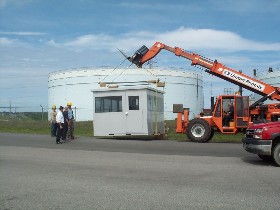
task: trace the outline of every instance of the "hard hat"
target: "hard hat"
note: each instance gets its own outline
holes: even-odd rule
[[[72,102],[68,102],[67,105],[68,106],[72,106]]]
[[[56,109],[56,105],[52,105],[52,109]]]

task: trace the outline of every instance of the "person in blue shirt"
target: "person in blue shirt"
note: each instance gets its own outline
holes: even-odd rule
[[[68,128],[68,137],[69,139],[73,139],[75,138],[74,135],[74,125],[75,127],[74,123],[75,125],[74,115],[73,111],[71,107],[72,107],[72,102],[68,102],[67,104],[68,110],[68,117],[69,121]]]

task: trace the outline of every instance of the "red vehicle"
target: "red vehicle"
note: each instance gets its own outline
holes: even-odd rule
[[[247,128],[245,138],[242,139],[243,143],[243,146],[245,150],[251,153],[257,154],[260,158],[266,161],[271,160],[275,162],[277,166],[280,166],[280,121],[276,121],[278,122],[273,122],[257,124],[252,125]]]
[[[198,54],[189,52],[177,47],[171,47],[157,41],[149,50],[146,46],[142,46],[132,57],[127,57],[127,59],[138,67],[141,68],[143,64],[155,57],[161,50],[166,50],[171,52],[178,56],[185,58],[191,61],[191,65],[204,69],[207,73],[221,78],[225,80],[259,94],[263,96],[260,100],[249,106],[249,96],[231,95],[223,95],[218,97],[217,99],[211,116],[200,116],[189,121],[188,116],[188,111],[182,108],[178,110],[177,127],[176,131],[184,133],[186,132],[189,139],[196,142],[208,142],[213,136],[215,130],[219,130],[221,133],[228,134],[235,134],[238,130],[247,128],[252,122],[277,121],[280,116],[280,103],[265,105],[261,104],[267,99],[276,100],[280,101],[280,87],[275,87],[241,73],[225,66],[223,64],[204,57]],[[234,108],[234,114],[230,121],[229,125],[224,125],[223,120],[227,114],[225,110],[228,104],[232,104]]]

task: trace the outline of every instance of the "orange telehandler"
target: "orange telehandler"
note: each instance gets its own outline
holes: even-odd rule
[[[267,99],[280,101],[280,88],[272,86],[263,82],[227,67],[216,61],[218,60],[213,61],[198,54],[189,52],[177,47],[171,47],[157,41],[149,50],[144,44],[132,57],[127,57],[127,59],[139,68],[141,68],[143,64],[155,57],[163,49],[171,52],[178,56],[185,58],[191,61],[191,65],[201,68],[210,74],[221,78],[232,83],[240,86],[264,97],[250,105],[248,96],[234,95],[222,95],[217,98],[211,116],[199,116],[189,121],[188,116],[188,110],[176,107],[178,115],[176,132],[187,133],[188,138],[192,141],[197,142],[208,142],[213,136],[215,130],[219,130],[222,133],[229,134],[233,134],[241,129],[245,129],[250,124],[258,122],[271,121],[277,121],[280,116],[280,103],[270,104],[262,104]],[[228,126],[224,126],[224,120],[227,116],[226,108],[229,103],[234,106],[234,112]]]

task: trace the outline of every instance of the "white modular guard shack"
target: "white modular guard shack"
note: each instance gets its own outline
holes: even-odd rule
[[[94,136],[113,136],[136,135],[145,135],[164,134],[165,129],[164,126],[164,97],[163,92],[149,87],[141,88],[132,87],[127,89],[114,88],[101,88],[96,90],[92,90],[93,94],[93,118]]]

